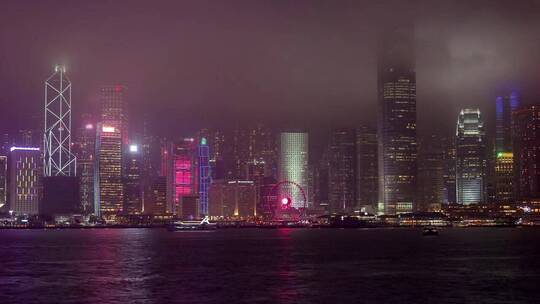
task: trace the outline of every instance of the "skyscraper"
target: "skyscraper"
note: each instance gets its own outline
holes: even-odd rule
[[[356,138],[354,129],[340,129],[333,132],[329,149],[329,166],[328,171],[330,211],[334,213],[339,212],[353,212],[356,206],[356,147]]]
[[[416,209],[420,211],[432,211],[439,208],[444,199],[444,147],[443,145],[444,141],[439,137],[435,135],[431,135],[431,136],[422,140],[419,145],[418,156],[418,190],[417,205]]]
[[[518,108],[519,104],[519,97],[516,92],[512,92],[510,95],[500,96],[496,98],[496,153],[501,152],[506,153],[510,152],[511,153],[513,149],[512,144],[512,112]]]
[[[463,109],[458,116],[456,134],[456,191],[457,203],[466,205],[485,202],[486,198],[486,144],[483,120],[479,109]]]
[[[416,146],[416,82],[415,63],[414,30],[412,26],[405,25],[384,33],[378,51],[378,92],[379,116],[378,120],[379,204],[379,212],[383,211],[386,214],[394,214],[402,212],[409,212],[413,210],[415,202],[417,171],[416,162],[417,155]]]
[[[167,144],[163,152],[165,171],[165,175],[167,179],[167,213],[176,214],[182,209],[179,206],[181,200],[181,196],[197,194],[198,190],[197,186],[196,145],[193,138],[184,138],[183,140],[175,142],[171,142]]]
[[[81,210],[86,214],[94,213],[95,209],[94,202],[94,170],[96,147],[96,123],[89,114],[84,114],[82,117],[82,124],[79,130],[75,143],[74,151],[77,158],[77,174],[79,178],[79,188],[80,194]]]
[[[198,148],[198,153],[199,161],[198,159],[199,181],[199,196],[200,206],[199,210],[202,215],[208,215],[208,193],[211,180],[209,161],[209,147],[207,141],[207,139],[203,137],[200,141]]]
[[[7,156],[0,155],[0,210],[7,202],[7,181],[8,177]]]
[[[441,145],[444,153],[443,157],[444,161],[443,182],[444,191],[443,196],[443,203],[448,204],[453,204],[457,202],[456,195],[456,149],[455,145],[456,143],[455,136],[454,135],[450,136],[441,138]]]
[[[513,194],[514,190],[514,186],[513,153],[509,152],[497,152],[495,163],[495,178],[496,183],[495,185],[496,191],[495,195],[496,203],[513,203],[515,198]]]
[[[376,130],[364,126],[356,129],[356,150],[357,172],[356,176],[357,188],[357,205],[360,207],[369,207],[374,210],[377,208],[378,190],[378,164],[377,159],[378,155],[377,150],[378,147]]]
[[[143,163],[142,154],[142,147],[137,144],[130,144],[127,155],[125,156],[124,183],[124,202],[123,211],[128,214],[140,214],[142,211],[142,197],[143,193],[142,182],[142,167]]]
[[[101,121],[97,128],[96,145],[96,150],[95,185],[95,198],[96,214],[104,216],[113,216],[118,213],[123,211],[124,196],[124,192],[122,180],[123,174],[122,168],[124,163],[124,153],[128,143],[128,126],[126,106],[126,88],[120,85],[103,86],[100,91],[101,111]]]
[[[128,141],[128,126],[127,103],[126,97],[127,89],[121,85],[113,85],[111,86],[105,86],[101,87],[100,95],[101,109],[101,123],[106,126],[113,127],[120,132],[123,145],[127,147]]]
[[[265,176],[275,176],[276,156],[276,141],[274,135],[270,130],[270,129],[260,124],[259,124],[254,127],[244,128],[239,128],[235,130],[233,145],[233,153],[235,160],[235,177],[242,179],[250,179],[250,170],[253,170],[253,166],[262,167],[263,170],[261,178]]]
[[[540,205],[540,168],[538,164],[540,164],[540,105],[531,105],[516,110],[513,115],[513,124],[514,176],[514,182],[515,196],[518,202],[524,202],[526,203],[535,202]]]
[[[122,170],[123,159],[122,154],[122,135],[120,130],[113,126],[101,123],[97,125],[96,152],[96,158],[94,178],[95,214],[99,216],[112,217],[123,210],[124,194],[122,179],[123,175]]]
[[[512,127],[512,113],[519,107],[519,97],[517,93],[513,92],[509,95],[496,97],[496,133],[494,155],[490,158],[491,162],[489,173],[489,180],[494,186],[494,200],[498,203],[508,203],[513,202],[514,198],[513,175],[513,158]]]
[[[76,159],[71,150],[71,83],[65,74],[65,67],[61,66],[56,66],[54,72],[45,82],[44,124],[44,138],[43,142],[44,154],[44,176],[76,176]]]
[[[40,149],[36,147],[12,147],[9,159],[9,209],[20,215],[24,214],[29,215],[36,215],[39,211],[39,191],[41,184],[42,170],[40,165],[41,157]]]
[[[308,133],[298,132],[283,132],[280,136],[279,181],[279,182],[286,181],[292,182],[300,186],[306,192],[308,188]],[[292,206],[295,208],[303,208],[304,204],[309,207],[309,202],[306,202],[300,189],[292,184],[284,184],[280,190],[280,197],[289,197],[292,201]]]

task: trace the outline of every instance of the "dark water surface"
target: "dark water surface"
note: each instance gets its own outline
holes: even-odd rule
[[[214,232],[169,232],[159,229],[36,230],[0,230],[0,303],[540,303],[540,229],[474,229],[444,229],[438,237],[423,237],[419,229],[335,230],[331,229],[221,230]]]

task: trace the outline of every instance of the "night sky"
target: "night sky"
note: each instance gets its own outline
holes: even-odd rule
[[[25,118],[41,116],[43,103],[43,81],[48,77],[56,63],[65,64],[73,84],[73,109],[76,114],[98,108],[97,94],[99,85],[121,83],[128,87],[132,123],[142,120],[142,113],[147,113],[155,132],[162,135],[187,134],[205,126],[220,127],[260,121],[276,128],[305,128],[316,131],[374,123],[376,115],[376,41],[382,26],[406,19],[414,20],[416,26],[418,127],[421,135],[429,132],[452,133],[459,108],[479,106],[491,119],[496,94],[507,88],[518,88],[527,103],[540,101],[540,1],[276,1],[87,1],[2,0],[0,12],[0,129],[40,127],[40,120]]]

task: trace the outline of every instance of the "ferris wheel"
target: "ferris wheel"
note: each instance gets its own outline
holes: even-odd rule
[[[307,209],[307,196],[303,188],[297,183],[292,181],[285,180],[279,182],[273,187],[272,192],[275,193],[277,200],[275,204],[278,210],[285,211],[298,211],[302,217],[304,217]]]

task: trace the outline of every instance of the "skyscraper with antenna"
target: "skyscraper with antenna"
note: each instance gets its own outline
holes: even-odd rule
[[[45,81],[44,123],[44,140],[43,144],[44,152],[44,176],[76,176],[76,158],[71,151],[71,83],[66,75],[66,70],[64,66],[56,65],[54,69],[54,73]]]

